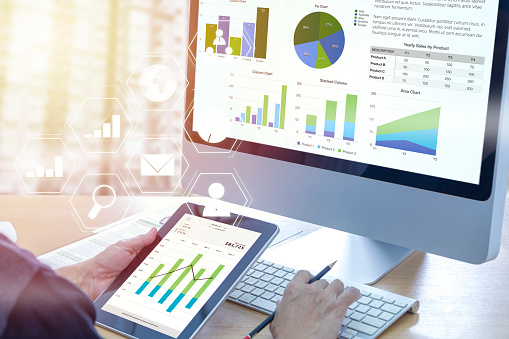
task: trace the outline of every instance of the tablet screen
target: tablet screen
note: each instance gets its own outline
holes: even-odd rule
[[[105,304],[102,310],[168,335],[178,337],[259,237],[260,233],[184,213],[178,222]]]

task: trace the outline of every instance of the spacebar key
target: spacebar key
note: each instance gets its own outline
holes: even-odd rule
[[[255,300],[251,302],[251,305],[264,309],[268,311],[273,312],[274,311],[276,307],[276,303],[262,298],[256,298]]]
[[[347,327],[357,331],[362,332],[369,335],[373,335],[378,330],[375,327],[361,323],[356,321],[351,321],[347,326]]]

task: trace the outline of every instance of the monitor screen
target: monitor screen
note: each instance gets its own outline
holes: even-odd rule
[[[189,84],[187,99],[191,114],[186,121],[186,137],[194,142],[324,169],[477,200],[488,200],[491,192],[507,41],[507,26],[500,17],[499,1],[454,2],[450,1],[300,1],[200,0],[191,2],[190,49],[192,57],[188,69]]]

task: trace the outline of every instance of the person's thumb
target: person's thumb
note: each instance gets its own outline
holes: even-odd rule
[[[157,235],[157,229],[153,227],[150,231],[145,234],[140,235],[136,237],[126,240],[125,241],[123,245],[127,247],[130,247],[131,250],[137,252],[153,242],[155,239]]]

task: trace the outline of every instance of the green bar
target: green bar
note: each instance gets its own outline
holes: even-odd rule
[[[170,290],[174,291],[176,288],[189,272],[196,263],[200,260],[203,255],[202,254],[198,254],[192,262],[183,272],[179,277],[173,284],[170,288]]]
[[[230,37],[230,45],[229,45],[233,50],[232,55],[240,56],[241,52],[241,38],[235,37]]]
[[[163,278],[157,285],[159,286],[163,286],[163,285],[169,278],[172,274],[180,265],[184,260],[183,259],[179,259],[173,266],[166,274]]]
[[[317,116],[309,115],[307,115],[306,120],[306,125],[311,126],[315,126],[316,128],[317,120]]]
[[[262,125],[265,126],[267,126],[268,118],[268,111],[269,97],[268,95],[264,95],[263,115]]]
[[[354,123],[356,122],[357,99],[357,95],[352,95],[348,94],[347,97],[346,101],[345,116],[345,122],[349,122]]]
[[[269,14],[269,8],[258,8],[257,13],[255,39],[255,43],[254,58],[261,58],[266,59],[267,47],[268,32]]]
[[[285,119],[286,104],[287,92],[287,86],[283,85],[282,88],[281,100],[280,115],[280,120],[279,127],[280,129],[284,129]]]
[[[438,129],[439,125],[440,114],[441,108],[437,108],[431,110],[416,114],[382,125],[377,128],[377,135],[392,133],[404,132],[421,130],[432,129]]]
[[[326,104],[326,111],[325,120],[331,121],[335,122],[336,121],[337,103],[338,102],[332,101],[327,101]]]
[[[216,47],[214,44],[214,40],[216,39],[217,25],[218,24],[207,24],[206,26],[206,30],[205,49],[212,47],[214,52],[215,54],[216,52]]]
[[[200,270],[194,278],[195,279],[192,279],[181,293],[185,295],[192,287],[196,282],[203,274],[205,271],[205,269],[200,269]]]
[[[246,109],[246,121],[244,122],[248,123],[251,123],[251,106],[247,106]]]
[[[208,287],[221,271],[225,266],[223,265],[219,265],[218,267],[211,276],[210,279],[209,278],[195,295],[193,298],[198,299],[204,292]]]
[[[146,281],[150,283],[153,279],[159,272],[164,266],[163,264],[160,264],[149,277]]]

